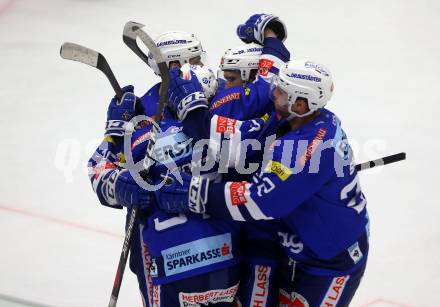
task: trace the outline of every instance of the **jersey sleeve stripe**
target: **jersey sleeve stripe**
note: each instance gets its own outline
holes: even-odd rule
[[[272,220],[273,218],[274,217],[267,216],[263,213],[259,207],[254,201],[251,197],[250,192],[250,188],[251,184],[246,184],[245,197],[247,201],[244,207],[247,209],[251,217],[256,220]]]
[[[237,205],[233,205],[231,200],[230,185],[233,183],[231,182],[227,182],[225,185],[224,194],[225,192],[225,200],[227,208],[228,209],[230,214],[234,220],[241,221],[245,221],[245,220],[239,209]]]

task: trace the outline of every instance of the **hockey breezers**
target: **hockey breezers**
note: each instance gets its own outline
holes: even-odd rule
[[[74,43],[66,42],[61,46],[60,53],[61,57],[65,59],[70,60],[77,61],[89,65],[98,69],[103,72],[109,81],[116,94],[119,101],[122,98],[123,92],[110,67],[107,61],[103,55],[98,52],[83,46]]]

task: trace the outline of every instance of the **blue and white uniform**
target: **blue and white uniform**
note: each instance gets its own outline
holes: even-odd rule
[[[167,306],[183,304],[188,300],[194,299],[193,292],[198,293],[207,292],[211,296],[205,302],[210,303],[213,299],[224,303],[232,301],[238,288],[238,268],[235,268],[239,261],[238,249],[239,229],[238,224],[232,221],[211,219],[197,214],[168,214],[157,209],[153,208],[141,213],[139,223],[141,252],[133,252],[131,257],[142,258],[142,267],[146,281],[142,281],[146,286],[147,294],[143,296],[150,306]],[[150,169],[149,177],[153,182],[160,179],[160,175],[165,174],[167,169],[166,163],[171,159],[178,166],[180,171],[186,171],[191,168],[192,144],[187,142],[188,137],[183,134],[181,125],[176,121],[168,120],[160,125],[163,132],[158,135],[154,151],[156,162]],[[115,206],[106,201],[104,190],[113,170],[119,167],[123,167],[125,160],[122,154],[122,144],[116,142],[110,138],[106,138],[90,160],[91,171],[90,176],[93,187],[103,205]],[[149,125],[134,132],[131,141],[131,150],[134,163],[144,159],[149,140],[151,126]],[[184,292],[169,293],[179,288],[177,284],[181,285],[186,284]],[[212,278],[211,273],[219,276],[212,285],[208,281]],[[141,268],[138,264],[136,268],[136,274]],[[132,259],[136,263],[140,259]],[[192,279],[196,278],[197,282]]]
[[[260,58],[259,75],[254,82],[241,86],[236,86],[219,91],[211,101],[208,113],[198,110],[188,116],[184,123],[185,131],[196,138],[213,137],[215,144],[211,143],[211,148],[220,144],[224,139],[215,139],[218,131],[226,131],[232,127],[237,128],[237,134],[244,135],[243,139],[258,139],[263,145],[266,137],[274,134],[279,121],[275,116],[273,103],[269,97],[270,82],[281,66],[290,60],[290,53],[279,39],[271,38],[266,38]],[[242,306],[277,306],[278,287],[276,280],[276,276],[279,253],[279,246],[276,241],[277,237],[277,231],[272,222],[259,221],[252,223],[247,223],[242,225],[241,247],[243,251],[242,272],[242,279],[238,296]],[[243,176],[236,171],[237,165],[231,163],[226,173],[222,173],[222,180],[250,179],[250,174]],[[248,161],[261,161],[263,150],[245,154]],[[204,121],[206,127],[201,127],[200,117],[209,119]],[[240,127],[236,126],[237,121],[246,121]],[[256,246],[265,246],[264,250]],[[239,154],[233,150],[232,155]],[[259,131],[253,133],[252,130]]]
[[[244,221],[264,220],[269,221],[280,220],[277,228],[278,236],[290,263],[295,264],[296,268],[291,267],[291,272],[295,269],[295,279],[282,280],[288,289],[282,287],[281,293],[285,292],[293,301],[302,298],[312,306],[320,306],[331,301],[334,306],[347,306],[356,290],[364,271],[368,252],[368,217],[366,207],[366,200],[361,190],[352,152],[338,118],[327,109],[321,109],[319,115],[308,123],[279,137],[272,145],[272,158],[264,163],[258,172],[248,181],[210,183],[206,213],[213,217]],[[234,122],[228,132],[214,134],[215,138],[244,139],[234,135],[242,123]],[[331,294],[332,287],[340,286],[340,292]],[[314,283],[315,289],[311,290],[309,282]],[[240,141],[230,147],[240,147]],[[279,298],[285,302],[286,296]]]

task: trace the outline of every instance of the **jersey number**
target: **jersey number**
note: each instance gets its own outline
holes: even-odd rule
[[[351,208],[357,211],[358,214],[363,211],[366,205],[366,200],[364,196],[361,192],[361,188],[359,182],[358,176],[356,174],[356,177],[348,184],[342,189],[340,194],[341,200],[346,200],[351,192],[355,191],[355,195],[352,197],[347,205],[347,207]],[[359,195],[359,200],[358,198]]]
[[[155,218],[154,220],[155,230],[157,231],[161,231],[171,227],[185,223],[188,219],[186,215],[184,214],[179,214],[179,216],[174,217],[160,221],[159,218]]]

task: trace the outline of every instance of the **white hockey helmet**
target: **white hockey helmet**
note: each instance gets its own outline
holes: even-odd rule
[[[205,94],[208,99],[214,96],[216,92],[218,87],[218,83],[215,75],[213,71],[206,65],[202,66],[198,65],[191,65],[187,63],[183,65],[180,69],[182,73],[182,78],[187,80],[191,78],[190,70],[194,72],[200,84],[201,84]]]
[[[260,56],[262,52],[263,46],[253,43],[251,43],[228,49],[223,56],[221,60],[220,67],[221,71],[230,70],[240,70],[241,80],[248,83],[252,70],[257,70],[258,68]]]
[[[325,66],[309,60],[294,60],[287,63],[280,69],[279,74],[273,80],[271,93],[277,87],[287,94],[288,111],[294,116],[299,117],[303,117],[308,115],[319,109],[324,107],[331,97],[333,92],[333,81],[330,72]],[[309,111],[304,114],[299,114],[293,111],[292,110],[292,106],[298,98],[302,98],[307,99]]]
[[[182,31],[170,31],[164,33],[160,35],[155,39],[155,43],[162,53],[168,67],[170,62],[177,61],[179,62],[181,66],[189,62],[189,60],[198,56],[202,56],[204,52],[201,43],[194,34],[190,34],[186,32]],[[160,75],[158,67],[150,52],[148,55],[148,65],[152,68],[156,75]]]

